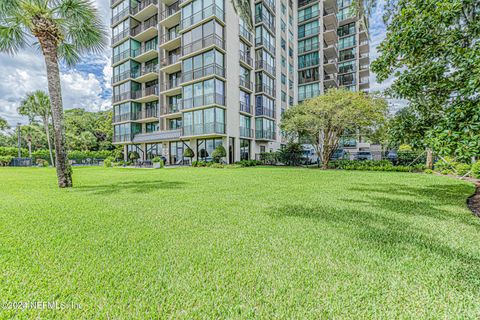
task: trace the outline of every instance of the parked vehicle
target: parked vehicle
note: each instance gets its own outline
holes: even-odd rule
[[[332,161],[339,160],[343,160],[345,159],[347,155],[343,149],[336,149],[332,155],[331,159]]]
[[[371,152],[369,151],[360,151],[356,154],[355,159],[356,160],[362,161],[369,160],[373,160],[373,157]]]
[[[398,163],[398,155],[396,151],[395,150],[391,150],[387,152],[386,159],[389,160],[395,165]]]
[[[319,159],[313,146],[311,145],[305,144],[303,145],[302,146],[303,150],[304,164],[308,165],[313,164],[317,164],[319,160]]]

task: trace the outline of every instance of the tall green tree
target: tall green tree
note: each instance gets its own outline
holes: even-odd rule
[[[22,100],[22,101],[18,110],[19,114],[26,116],[29,118],[30,123],[34,123],[38,117],[40,118],[44,127],[45,132],[47,141],[51,164],[55,165],[52,149],[52,147],[49,129],[49,124],[51,117],[51,110],[50,101],[49,97],[47,93],[43,91],[35,91],[35,92],[27,94],[26,98]]]
[[[21,49],[32,44],[32,38],[36,38],[45,59],[54,131],[56,165],[59,188],[72,187],[72,176],[68,161],[65,143],[65,137],[63,107],[60,78],[59,61],[62,60],[71,66],[79,61],[82,54],[89,52],[98,52],[104,48],[106,36],[106,32],[96,9],[90,0],[1,0],[0,5],[0,51],[15,54]]]
[[[480,14],[480,2],[476,0],[398,0],[388,4],[386,13],[387,35],[378,48],[380,55],[372,64],[372,69],[380,82],[394,75],[396,79],[390,89],[391,95],[410,101],[408,113],[416,117],[416,123],[422,125],[416,133],[421,133],[421,139],[416,138],[417,142],[442,154],[451,155],[461,159],[467,159],[480,153]],[[408,134],[409,126],[398,126],[405,128]]]
[[[325,170],[334,152],[338,148],[341,137],[348,132],[364,131],[379,126],[384,123],[388,107],[387,102],[383,98],[372,95],[368,95],[362,92],[355,92],[343,90],[330,90],[325,94],[305,101],[301,104],[290,108],[284,113],[281,124],[281,129],[288,134],[305,139],[314,146],[316,152],[322,164]]]
[[[7,121],[1,117],[0,118],[0,131],[2,131],[10,128],[9,127],[9,126]]]

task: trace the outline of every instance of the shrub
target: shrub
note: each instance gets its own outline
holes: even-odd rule
[[[472,167],[468,164],[461,163],[457,163],[455,166],[455,170],[457,174],[457,175],[462,177],[466,175],[470,172],[471,168]]]
[[[278,160],[282,163],[288,166],[299,166],[305,159],[303,155],[303,148],[301,144],[297,143],[289,142],[287,145],[278,152]]]
[[[406,166],[416,164],[422,164],[426,163],[426,156],[427,155],[422,152],[408,151],[398,151],[397,154],[398,159],[397,160],[397,164],[400,165]]]
[[[399,152],[403,152],[405,151],[410,152],[412,151],[412,147],[411,146],[406,144],[403,144],[399,146],[398,150]]]
[[[236,162],[236,164],[241,167],[251,167],[259,165],[263,164],[262,163],[261,161],[251,160],[243,160]]]
[[[260,161],[263,163],[261,164],[270,165],[276,165],[279,161],[279,152],[265,152],[260,154]]]
[[[0,166],[6,166],[10,165],[10,164],[14,158],[13,156],[0,156]]]
[[[194,157],[195,157],[195,155],[194,151],[190,148],[186,148],[183,155],[184,155],[184,157],[190,158],[190,159]]]
[[[18,148],[14,147],[0,147],[0,157],[6,156],[10,156],[14,158],[18,156]],[[28,150],[26,149],[21,149],[22,155],[28,154]]]
[[[221,145],[219,145],[212,153],[212,157],[214,162],[219,163],[222,159],[223,158],[227,156],[225,148]]]
[[[138,153],[139,152],[133,151],[131,152],[130,152],[128,156],[129,160],[133,162],[139,159],[140,157]]]
[[[157,156],[158,157],[154,157],[152,160],[153,163],[159,163],[159,168],[163,168],[164,166],[164,162],[162,158]]]
[[[444,158],[436,162],[434,167],[435,171],[442,172],[443,175],[443,171],[448,171],[452,172],[452,169],[456,167],[457,163],[458,162],[455,162],[453,158],[449,157],[444,157]]]
[[[424,173],[427,174],[433,174],[434,172],[434,171],[430,169],[428,169],[424,170]]]
[[[116,160],[112,157],[107,157],[109,158],[104,159],[104,167],[112,167],[113,163]]]
[[[471,168],[472,172],[472,177],[477,178],[475,179],[480,179],[480,161],[478,161],[474,163]]]
[[[193,161],[192,164],[193,167],[206,167],[207,165],[208,164],[204,161]]]
[[[36,160],[36,163],[38,167],[48,167],[49,163],[49,162],[43,159],[40,159],[40,158]]]

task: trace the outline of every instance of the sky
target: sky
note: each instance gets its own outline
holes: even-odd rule
[[[73,68],[62,68],[61,77],[64,109],[81,108],[91,111],[108,110],[111,106],[111,89],[110,80],[112,76],[112,71],[110,67],[111,49],[107,46],[103,54],[85,56],[80,63]],[[21,100],[27,93],[37,90],[47,91],[47,82],[44,59],[40,52],[32,48],[26,48],[13,57],[0,52],[0,73],[2,77],[0,83],[0,116],[6,119],[12,127],[19,123],[27,123],[27,118],[17,115],[17,109]],[[376,48],[385,37],[385,27],[382,21],[382,10],[380,5],[370,19],[370,37],[371,45],[370,54],[372,62],[378,55]],[[110,26],[110,1],[102,0],[95,0],[96,5],[107,26]],[[374,75],[371,71],[370,91],[381,91],[390,85],[393,79],[388,80],[381,84],[377,83]]]

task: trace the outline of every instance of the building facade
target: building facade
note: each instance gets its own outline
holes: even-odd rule
[[[192,159],[182,156],[187,148],[193,149],[195,156],[193,160],[210,161],[213,150],[222,144],[227,152],[226,162],[232,163],[236,161],[255,158],[255,154],[279,149],[284,142],[278,127],[285,109],[301,101],[323,93],[330,88],[343,87],[353,90],[368,90],[369,64],[368,56],[369,48],[367,31],[361,17],[356,16],[351,8],[352,0],[301,0],[297,3],[287,0],[256,0],[252,5],[254,29],[250,28],[237,16],[230,0],[111,0],[112,14],[113,120],[115,144],[124,146],[124,155],[137,151],[141,160],[150,160],[157,156],[164,156],[169,164],[185,164]]]

